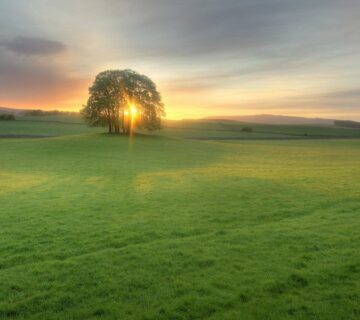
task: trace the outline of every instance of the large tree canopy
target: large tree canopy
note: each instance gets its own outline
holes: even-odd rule
[[[159,129],[161,126],[161,117],[165,115],[164,108],[161,98],[155,84],[151,79],[132,70],[108,70],[98,74],[93,84],[89,89],[90,96],[87,103],[81,111],[87,123],[91,126],[108,126],[109,133],[113,132],[118,133],[122,132],[128,134],[136,127],[151,130]]]

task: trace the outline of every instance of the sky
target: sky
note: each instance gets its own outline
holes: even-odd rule
[[[88,89],[98,72],[110,69],[132,69],[150,77],[157,85],[166,107],[167,119],[196,118],[220,115],[277,114],[299,116],[360,120],[360,0],[75,0],[0,0],[0,107],[56,109],[76,111],[88,100]]]

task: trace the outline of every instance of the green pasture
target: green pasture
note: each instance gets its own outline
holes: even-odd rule
[[[169,128],[156,135],[136,135],[132,139],[101,133],[104,129],[92,129],[80,124],[44,122],[9,121],[0,123],[0,133],[58,135],[52,138],[34,139],[0,139],[0,319],[129,319],[133,320],[252,319],[360,319],[360,139],[237,140],[189,140],[195,132],[201,137],[223,128],[223,124],[194,123],[203,130]]]
[[[139,130],[139,133],[149,135],[156,135],[189,139],[212,139],[216,140],[237,139],[241,140],[286,139],[319,139],[354,138],[360,138],[360,130],[333,126],[285,125],[254,124],[223,120],[182,120],[178,121],[170,120],[165,120],[163,124],[163,129],[159,131],[148,132]],[[17,121],[0,121],[0,137],[3,135],[34,135],[55,136],[72,135],[99,132],[106,132],[106,128],[91,128],[87,127],[80,115],[37,116],[20,116],[16,116]],[[251,128],[251,132],[244,131],[244,128]]]
[[[219,120],[193,120],[173,121],[169,120],[164,122],[164,130],[157,132],[156,134],[181,137],[186,138],[221,138],[255,139],[292,139],[345,138],[360,138],[360,130],[334,126],[294,125],[281,125],[261,124],[243,123],[235,121]],[[243,132],[244,128],[251,128],[253,132]]]
[[[83,123],[82,119],[78,119],[73,117],[66,117],[59,119],[55,117],[49,117],[45,118],[41,117],[25,117],[12,121],[0,121],[0,139],[2,135],[34,135],[55,136],[72,135],[95,132],[102,132],[105,130],[102,128],[89,128]]]

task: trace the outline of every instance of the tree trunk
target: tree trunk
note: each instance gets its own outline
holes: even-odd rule
[[[111,134],[112,132],[112,127],[110,119],[108,122],[108,133]]]
[[[116,123],[115,126],[115,133],[118,134],[120,133],[120,128],[118,123]]]
[[[120,120],[120,125],[122,133],[124,133],[125,135],[126,131],[125,125],[124,121],[125,123],[124,116],[124,110],[121,111]]]
[[[129,118],[127,122],[126,134],[129,135],[131,134],[131,121]]]

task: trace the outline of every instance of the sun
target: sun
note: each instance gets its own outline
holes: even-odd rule
[[[129,110],[131,117],[135,118],[136,116],[137,118],[138,112],[137,108],[133,105],[130,105]]]
[[[130,118],[136,118],[139,114],[140,113],[136,107],[135,105],[129,105],[128,109],[125,110],[124,113],[125,116],[130,116]]]

